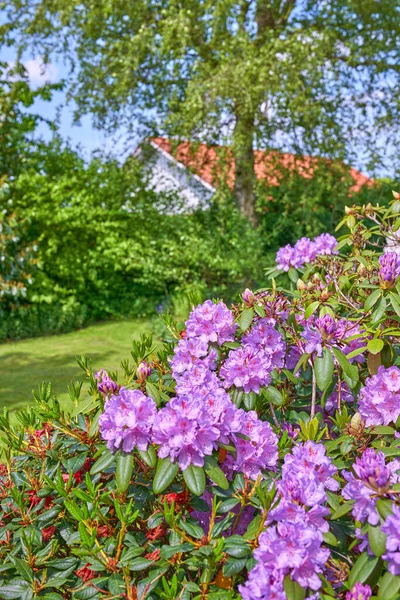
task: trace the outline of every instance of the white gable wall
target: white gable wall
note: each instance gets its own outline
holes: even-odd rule
[[[154,148],[155,152],[149,165],[149,186],[157,192],[174,192],[178,194],[183,201],[185,209],[194,210],[200,208],[206,208],[215,192],[215,188],[196,175],[191,173],[183,164],[177,161],[169,154],[152,141],[150,145]]]

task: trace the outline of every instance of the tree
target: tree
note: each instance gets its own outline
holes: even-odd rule
[[[254,155],[253,149],[256,145],[350,161],[361,152],[365,160],[379,169],[386,157],[382,142],[391,137],[391,148],[395,148],[399,121],[400,25],[399,12],[400,0],[212,0],[35,0],[8,0],[5,6],[8,16],[7,37],[16,35],[24,47],[34,44],[47,59],[57,51],[72,64],[69,93],[76,103],[76,116],[92,112],[96,126],[112,130],[124,123],[132,130],[161,134],[177,139],[189,138],[214,143],[230,143],[235,160],[236,172],[234,192],[241,212],[256,223]]]
[[[53,90],[60,89],[60,84],[46,84],[35,90],[31,89],[25,67],[18,61],[13,67],[2,61],[0,65],[0,187],[5,180],[15,177],[29,166],[38,161],[44,146],[42,140],[32,137],[40,122],[46,122],[49,127],[54,130],[54,126],[51,121],[29,111],[37,98],[49,101]]]

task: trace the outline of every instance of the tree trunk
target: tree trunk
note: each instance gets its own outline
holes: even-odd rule
[[[254,135],[254,115],[240,115],[237,118],[233,136],[233,144],[232,148],[235,161],[235,173],[234,194],[237,201],[240,212],[256,227],[258,223],[258,220],[255,208],[255,198],[254,187],[255,181],[253,141]]]

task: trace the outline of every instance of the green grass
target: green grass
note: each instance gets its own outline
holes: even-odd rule
[[[92,365],[95,370],[104,369],[122,372],[119,366],[122,359],[130,358],[132,339],[138,339],[141,333],[152,334],[152,325],[150,320],[142,319],[100,323],[72,333],[31,339],[0,345],[0,408],[7,406],[11,411],[31,401],[32,391],[43,381],[52,383],[54,392],[61,402],[70,403],[67,388],[71,381],[82,379],[82,372],[78,366],[75,357],[86,353],[92,360]]]

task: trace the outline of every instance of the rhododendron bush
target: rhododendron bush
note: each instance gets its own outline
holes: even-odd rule
[[[6,413],[2,418],[3,462],[0,467],[0,598],[88,599],[93,598],[161,599],[328,600],[395,600],[400,598],[400,249],[400,202],[396,196],[388,208],[367,206],[347,208],[337,239],[327,234],[279,249],[276,266],[266,273],[266,287],[257,291],[245,290],[237,304],[229,307],[219,300],[195,304],[183,328],[166,318],[169,339],[162,346],[145,337],[136,343],[120,374],[105,371],[93,372],[86,356],[79,360],[89,385],[75,382],[68,388],[76,409],[65,413],[47,383],[34,393],[35,405],[19,412],[19,426],[10,426]]]

